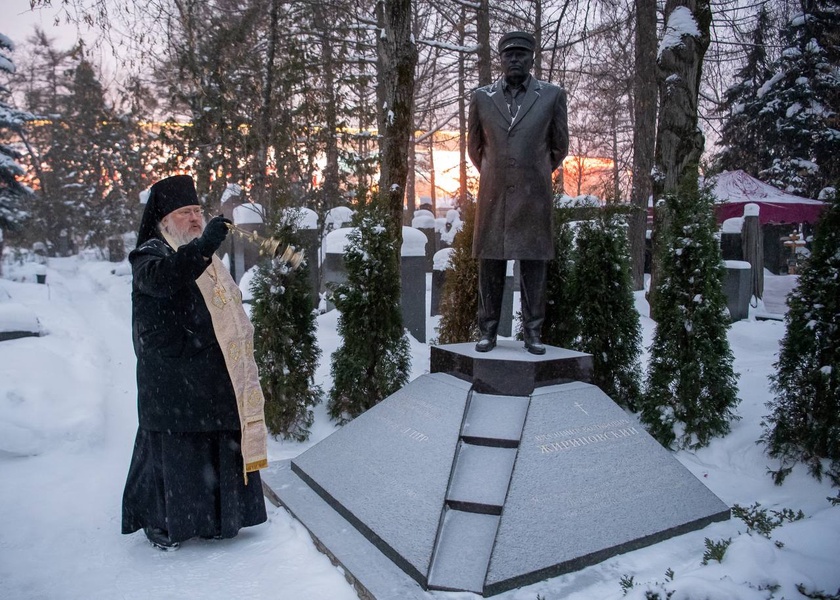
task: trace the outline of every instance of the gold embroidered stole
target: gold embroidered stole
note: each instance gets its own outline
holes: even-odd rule
[[[253,341],[254,329],[242,307],[241,292],[223,263],[214,255],[211,263],[196,281],[210,313],[216,337],[222,350],[229,375],[235,392],[240,420],[242,436],[241,446],[244,466],[244,476],[247,484],[247,473],[267,467],[267,433],[264,414],[264,398],[253,353]]]

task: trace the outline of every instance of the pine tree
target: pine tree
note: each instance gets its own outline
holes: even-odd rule
[[[735,75],[735,83],[724,92],[723,101],[717,112],[724,117],[720,132],[721,153],[715,158],[715,169],[719,171],[732,170],[742,170],[756,178],[767,161],[767,146],[762,139],[767,132],[755,125],[762,107],[757,100],[757,93],[762,84],[770,78],[769,59],[767,52],[767,37],[773,27],[771,17],[766,5],[762,4],[756,16],[755,24],[744,41],[747,50],[744,64]]]
[[[806,464],[811,474],[820,479],[824,473],[823,459],[830,460],[828,474],[835,486],[840,486],[840,249],[840,196],[835,191],[831,204],[818,224],[811,254],[800,271],[798,286],[787,296],[789,309],[785,317],[786,330],[771,381],[775,397],[767,406],[773,412],[765,417],[763,438],[770,456],[781,460],[780,469],[771,472],[776,482],[780,484],[790,472],[794,463],[800,461]]]
[[[11,138],[9,134],[19,132],[26,122],[34,119],[33,115],[13,108],[6,100],[10,93],[10,89],[0,83],[0,141],[0,179],[0,229],[14,230],[18,228],[27,216],[25,202],[31,195],[31,191],[20,182],[19,178],[24,175],[24,170],[17,162],[23,155],[5,141]],[[0,72],[10,75],[15,73],[15,66],[9,54],[14,50],[14,44],[8,37],[0,32]]]
[[[546,291],[546,310],[542,333],[544,343],[565,348],[573,348],[580,327],[578,312],[573,289],[574,251],[574,233],[570,224],[573,219],[573,209],[565,206],[555,208],[554,240],[555,258],[548,263]]]
[[[667,447],[696,448],[708,445],[712,437],[726,435],[730,430],[730,422],[739,418],[734,412],[737,402],[737,377],[733,370],[733,356],[726,336],[729,320],[722,284],[724,269],[719,246],[714,236],[715,224],[712,209],[712,195],[707,191],[699,192],[694,184],[683,185],[675,195],[666,196],[666,208],[670,214],[666,231],[662,232],[656,299],[652,311],[657,321],[650,357],[646,394],[640,401],[641,419],[652,435]]]
[[[103,246],[108,236],[133,229],[137,209],[136,194],[140,189],[133,187],[129,196],[120,185],[124,155],[132,154],[133,142],[125,128],[126,122],[119,119],[105,98],[105,93],[92,64],[82,57],[69,72],[68,94],[60,98],[60,114],[52,117],[50,147],[43,157],[48,167],[36,210],[34,226],[43,239],[54,243],[63,233],[73,238],[79,238],[88,246]],[[143,168],[134,163],[134,168]]]
[[[450,267],[447,271],[442,293],[440,306],[441,316],[437,329],[438,337],[437,343],[442,344],[462,343],[477,339],[478,266],[477,261],[472,255],[472,248],[475,219],[475,201],[471,198],[461,207],[463,224],[462,229],[455,235],[450,256]]]
[[[602,209],[596,218],[579,222],[576,235],[576,259],[573,272],[573,306],[578,310],[580,330],[574,346],[576,350],[593,354],[593,383],[619,404],[634,411],[640,396],[641,382],[641,329],[638,313],[635,309],[625,219],[614,209]]]
[[[297,270],[291,271],[287,264],[275,259],[260,264],[252,284],[253,300],[252,319],[256,332],[254,344],[255,358],[259,369],[261,385],[266,399],[265,409],[266,425],[273,435],[297,441],[307,441],[314,418],[312,408],[322,400],[323,390],[313,383],[321,354],[317,341],[317,327],[308,278],[309,268],[305,260]],[[283,223],[275,229],[273,236],[297,247],[294,223]]]
[[[397,243],[390,233],[390,214],[384,206],[375,203],[355,214],[355,227],[348,237],[349,245],[345,254],[347,281],[337,287],[332,295],[333,301],[340,314],[337,328],[343,342],[332,356],[333,387],[330,392],[328,410],[331,417],[341,423],[348,422],[399,389],[407,382],[410,366],[409,344],[403,329],[400,301],[400,275]]]
[[[840,179],[840,136],[837,132],[838,111],[840,106],[840,45],[836,33],[840,27],[840,8],[834,0],[804,0],[802,13],[792,18],[782,32],[785,47],[771,69],[772,74],[756,93],[760,104],[759,119],[752,127],[767,134],[762,145],[770,149],[770,164],[764,164],[758,178],[788,192],[807,197],[817,197],[823,188]]]

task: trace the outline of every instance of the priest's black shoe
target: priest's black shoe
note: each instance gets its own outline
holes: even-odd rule
[[[145,527],[144,532],[150,543],[157,548],[164,551],[172,551],[176,550],[180,547],[180,543],[171,540],[167,531],[154,527]]]
[[[496,345],[496,336],[482,336],[480,340],[476,343],[475,350],[478,352],[488,352],[493,349]]]
[[[546,347],[540,340],[539,336],[532,336],[525,339],[525,347],[529,353],[536,355],[544,355],[546,352]]]

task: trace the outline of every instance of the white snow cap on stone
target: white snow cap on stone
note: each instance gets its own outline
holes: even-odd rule
[[[228,183],[222,195],[220,202],[223,205],[227,200],[231,198],[240,196],[242,193],[242,187],[235,183]]]
[[[354,228],[346,227],[344,228],[340,228],[330,232],[325,238],[324,245],[325,252],[328,254],[344,254],[349,245],[348,236]]]
[[[721,231],[724,233],[740,233],[743,228],[743,217],[734,217],[724,220],[721,226]]]
[[[435,220],[434,217],[426,214],[420,214],[419,216],[416,212],[412,220],[412,228],[434,228],[435,224]],[[429,211],[421,211],[426,213]]]
[[[744,207],[744,212],[743,217],[759,217],[760,207],[757,203],[747,203]]]
[[[332,224],[337,226],[351,221],[354,211],[348,207],[344,206],[338,206],[328,211],[324,221],[326,225]]]
[[[39,334],[41,330],[39,321],[35,313],[29,308],[23,304],[15,302],[5,302],[0,305],[0,332],[29,332]]]
[[[726,260],[725,263],[726,268],[733,269],[746,270],[752,268],[750,263],[745,261],[731,260]]]
[[[445,270],[449,268],[450,259],[454,249],[450,247],[444,248],[436,252],[433,256],[433,269],[439,271]]]
[[[403,226],[402,231],[403,239],[401,249],[401,256],[425,256],[425,247],[427,243],[426,235],[414,228]]]
[[[263,223],[263,209],[261,205],[256,203],[248,203],[235,207],[233,210],[233,221],[235,225],[248,224],[259,224]]]
[[[305,229],[309,230],[318,228],[317,220],[319,218],[314,210],[304,207],[289,208],[286,215],[290,220],[294,221],[299,229]]]

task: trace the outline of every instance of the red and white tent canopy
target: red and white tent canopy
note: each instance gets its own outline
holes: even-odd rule
[[[713,193],[716,199],[715,210],[717,221],[721,223],[729,218],[742,217],[744,213],[744,206],[750,202],[759,205],[759,224],[776,223],[808,223],[815,224],[827,203],[786,193],[749,175],[742,170],[721,172],[716,178]]]

